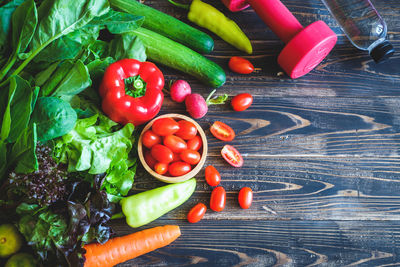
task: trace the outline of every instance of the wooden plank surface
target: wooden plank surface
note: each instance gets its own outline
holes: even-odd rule
[[[227,83],[216,92],[232,96],[241,92],[248,92],[254,95],[254,103],[248,111],[239,113],[231,111],[229,104],[209,107],[209,114],[198,121],[206,131],[210,150],[206,163],[215,165],[222,175],[222,184],[228,192],[226,209],[219,213],[208,210],[203,220],[196,224],[188,224],[185,216],[192,206],[199,202],[208,203],[212,188],[204,182],[204,170],[199,173],[196,192],[185,204],[145,227],[167,224],[179,224],[183,235],[170,246],[130,261],[120,266],[274,266],[399,266],[400,202],[400,54],[398,53],[386,64],[375,64],[368,54],[353,47],[320,1],[287,0],[283,1],[304,26],[322,19],[338,34],[338,43],[328,57],[314,70],[304,77],[294,80],[287,77],[276,63],[277,56],[284,45],[263,23],[252,9],[233,14],[218,1],[208,1],[238,23],[251,40],[255,52],[249,56],[236,50],[205,29],[215,39],[215,50],[206,56],[221,65],[227,73]],[[220,156],[220,150],[225,143],[212,137],[207,128],[216,120],[226,122],[235,129],[237,136],[232,143],[244,155],[245,165],[237,169],[229,166]],[[400,52],[400,6],[397,0],[376,1],[375,5],[388,24],[388,37],[396,49]],[[260,70],[248,75],[233,74],[227,67],[228,59],[234,55],[245,56]],[[161,66],[167,81],[173,79],[187,79],[192,86],[192,90],[205,96],[212,90],[191,77]],[[139,166],[132,194],[163,185],[150,176]],[[173,7],[165,0],[146,0],[145,3],[191,24],[186,17],[186,11]],[[237,203],[237,191],[244,186],[251,186],[255,192],[253,206],[248,210],[241,210]],[[185,113],[184,105],[174,103],[167,96],[161,113]],[[122,219],[114,222],[117,234],[121,235],[133,232]]]
[[[400,266],[399,250],[400,226],[398,221],[393,222],[359,221],[311,221],[307,220],[281,221],[208,221],[192,225],[171,221],[162,221],[152,225],[175,223],[181,224],[182,236],[169,246],[124,263],[118,266],[192,266],[281,266]],[[116,229],[123,234],[130,233],[124,228]]]

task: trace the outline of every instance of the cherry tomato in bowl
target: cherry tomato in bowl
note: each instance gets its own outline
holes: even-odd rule
[[[183,161],[188,163],[192,165],[195,165],[200,161],[201,157],[200,153],[194,150],[186,149],[180,153],[180,157]]]
[[[239,192],[238,196],[238,200],[239,204],[242,209],[247,209],[251,206],[253,198],[253,192],[251,188],[247,187],[243,187]]]
[[[159,144],[163,141],[162,140],[160,136],[155,134],[152,130],[148,130],[143,134],[142,141],[143,145],[148,148],[150,149],[153,145],[158,144]]]
[[[202,140],[200,136],[196,135],[195,137],[187,141],[187,145],[188,149],[194,150],[197,151],[201,148],[203,144]]]
[[[214,211],[218,212],[222,211],[225,207],[226,197],[226,192],[224,188],[220,186],[215,188],[214,188],[211,194],[210,203],[210,209],[214,210]]]
[[[171,149],[172,152],[179,153],[186,149],[187,149],[187,145],[185,141],[181,138],[177,136],[173,135],[169,135],[164,138],[163,143],[166,146]]]
[[[153,158],[159,162],[168,163],[172,162],[173,158],[173,153],[169,148],[165,146],[160,144],[155,144],[151,149],[151,154]]]
[[[154,133],[160,136],[164,136],[171,135],[178,131],[179,129],[179,125],[174,119],[167,117],[163,118],[160,118],[154,121],[152,125],[152,129]]]
[[[231,105],[234,110],[237,111],[243,111],[250,107],[253,102],[253,98],[251,94],[246,93],[242,93],[237,95],[231,100]]]
[[[206,212],[207,208],[205,204],[201,203],[198,203],[190,210],[187,216],[188,221],[191,223],[196,223],[200,221],[203,217]]]
[[[184,120],[179,120],[181,121],[178,121],[179,126],[179,130],[175,133],[175,135],[185,140],[189,140],[193,138],[197,135],[197,129],[195,125],[192,122]]]
[[[187,116],[180,114],[174,114],[165,114],[153,119],[145,125],[139,138],[137,147],[139,159],[146,171],[158,180],[168,183],[177,183],[185,181],[197,175],[202,168],[206,160],[208,148],[206,135],[200,125],[194,120]],[[151,130],[154,132],[153,125],[155,122],[163,118],[171,118],[179,124],[180,121],[186,120],[192,123],[197,128],[197,133],[195,137],[188,140],[180,139],[187,143],[187,148],[195,148],[196,153],[190,153],[189,158],[191,159],[186,158],[186,163],[181,157],[181,152],[174,152],[164,144],[164,139],[168,145],[168,136],[160,136],[162,143],[153,145],[152,149],[147,149],[143,144],[143,136],[146,131]],[[164,174],[160,174],[155,171],[154,166],[156,163],[161,162],[169,164],[168,171]],[[145,158],[149,159],[149,154],[151,156],[150,161],[146,161]],[[162,152],[161,155],[157,156],[158,152]],[[172,164],[179,162],[181,165]],[[197,162],[199,155],[201,160]],[[159,159],[154,159],[155,156]],[[161,158],[166,157],[166,160]],[[175,131],[174,135],[177,137]],[[182,166],[184,167],[182,172]],[[172,168],[169,166],[173,165]]]
[[[163,175],[163,174],[167,173],[168,169],[168,165],[167,163],[157,162],[154,166],[154,170],[159,174]]]
[[[231,165],[235,167],[241,167],[243,164],[243,159],[241,155],[233,146],[229,145],[226,145],[222,148],[221,153],[222,157]]]
[[[191,165],[188,163],[180,161],[176,161],[178,162],[173,162],[173,163],[169,165],[168,170],[169,174],[176,177],[177,176],[181,176],[191,171]]]
[[[234,72],[241,74],[249,74],[253,72],[254,71],[254,67],[252,63],[246,59],[238,56],[234,56],[230,58],[228,65],[230,69]]]
[[[231,127],[224,123],[219,121],[215,121],[210,128],[210,132],[211,132],[213,136],[220,140],[225,141],[232,141],[235,137],[235,133],[233,129]]]

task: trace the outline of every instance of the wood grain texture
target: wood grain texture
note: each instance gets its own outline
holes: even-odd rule
[[[400,265],[399,251],[400,226],[398,221],[392,222],[326,221],[228,221],[201,222],[195,225],[188,225],[175,221],[163,220],[151,226],[166,224],[181,224],[182,236],[169,246],[150,253],[127,262],[118,266],[215,266],[303,266],[396,266]],[[130,233],[125,228],[117,229],[122,234]]]
[[[186,222],[186,213],[198,202],[208,204],[212,188],[204,182],[204,170],[197,175],[197,191],[186,203],[144,228],[165,224],[179,224],[183,235],[171,245],[128,262],[119,266],[356,266],[400,266],[399,240],[400,224],[400,59],[399,52],[386,64],[375,64],[368,54],[353,47],[320,1],[282,0],[302,24],[307,25],[317,20],[324,20],[338,35],[338,44],[321,64],[306,76],[292,81],[275,62],[284,45],[263,23],[251,8],[232,14],[219,1],[203,0],[216,7],[236,22],[251,39],[255,53],[250,56],[236,50],[205,29],[215,40],[215,50],[206,56],[223,67],[227,75],[227,83],[216,92],[233,96],[241,92],[248,92],[254,95],[254,104],[246,112],[233,112],[229,105],[210,106],[208,115],[198,121],[205,130],[208,138],[209,152],[205,166],[212,164],[220,171],[227,194],[226,210],[219,213],[208,210],[202,221],[196,224]],[[238,134],[232,143],[244,156],[244,167],[237,169],[228,165],[220,156],[220,150],[225,143],[213,138],[208,129],[216,119],[228,123]],[[388,37],[396,49],[400,52],[400,6],[397,0],[373,1],[388,25]],[[246,57],[260,70],[248,75],[233,74],[227,67],[228,59],[235,54]],[[161,66],[167,80],[186,79],[191,85],[193,91],[206,97],[211,90],[191,77]],[[139,167],[132,194],[163,185]],[[144,0],[145,4],[155,7],[192,25],[186,18],[187,12],[160,0]],[[250,186],[254,191],[254,202],[249,210],[240,210],[237,200],[238,191],[244,186]],[[186,114],[184,105],[173,103],[167,95],[161,113],[173,112]],[[114,222],[118,236],[138,230],[127,227],[123,219]]]

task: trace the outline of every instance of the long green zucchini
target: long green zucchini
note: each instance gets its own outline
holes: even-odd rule
[[[150,60],[167,66],[191,75],[197,78],[204,83],[213,87],[220,87],[226,82],[226,76],[224,70],[217,64],[189,48],[166,37],[142,27],[141,27],[128,34],[134,34],[140,38],[146,49],[147,56]]]
[[[142,27],[149,29],[193,49],[194,50],[202,54],[210,53],[214,47],[214,41],[209,35],[171,16],[139,2],[135,0],[109,0],[111,7],[117,10],[134,15],[145,17]]]

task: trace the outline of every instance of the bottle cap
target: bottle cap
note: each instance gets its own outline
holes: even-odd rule
[[[374,60],[377,63],[383,62],[384,61],[391,57],[394,53],[395,51],[393,46],[390,42],[386,40],[378,45],[373,49],[371,50],[370,55]]]

